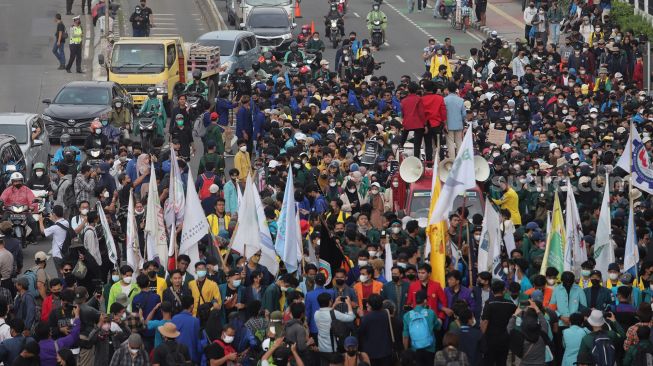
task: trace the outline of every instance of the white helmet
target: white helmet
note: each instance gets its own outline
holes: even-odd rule
[[[24,180],[24,179],[23,175],[19,172],[15,172],[11,174],[10,179],[11,181],[18,180]]]

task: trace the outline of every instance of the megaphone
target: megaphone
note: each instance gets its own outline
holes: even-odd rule
[[[418,180],[422,175],[424,171],[424,167],[420,159],[413,156],[411,156],[404,159],[401,164],[399,170],[400,177],[407,183],[412,183]]]
[[[489,165],[486,160],[482,157],[477,155],[478,156],[474,156],[475,178],[476,181],[484,182],[489,178],[490,174],[490,170]]]
[[[439,163],[437,169],[437,173],[439,178],[442,182],[446,182],[449,173],[452,168],[454,161],[454,160],[450,158],[446,158]]]

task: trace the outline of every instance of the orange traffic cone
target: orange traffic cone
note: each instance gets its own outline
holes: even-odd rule
[[[295,18],[302,18],[300,6],[300,2],[298,1],[296,2],[295,13]]]
[[[312,35],[315,31],[315,27],[313,19],[311,22],[311,33]]]

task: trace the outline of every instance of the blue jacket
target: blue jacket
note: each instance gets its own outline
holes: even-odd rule
[[[253,111],[242,106],[237,112],[236,121],[236,134],[238,138],[243,138],[243,132],[245,132],[249,135],[251,140],[253,133]]]
[[[401,115],[401,104],[393,95],[391,103],[391,106],[396,115]],[[380,99],[378,105],[377,109],[379,113],[383,113],[382,112],[385,108],[387,103],[384,99]]]
[[[24,343],[28,341],[33,341],[33,338],[29,337],[25,338],[22,334],[18,335],[18,336],[4,340],[0,345],[0,362],[2,362],[6,365],[12,365],[14,360],[18,357],[21,352],[23,348]]]
[[[552,305],[557,305],[557,314],[561,317],[567,317],[587,306],[585,294],[581,288],[577,284],[573,284],[568,295],[566,290],[561,284],[554,287],[550,303]],[[564,325],[561,319],[559,325]]]
[[[329,206],[325,198],[320,194],[318,194],[318,195],[312,203],[310,211],[316,213],[321,214],[325,212],[329,209]]]
[[[263,112],[259,110],[258,110],[254,116],[253,121],[253,132],[254,140],[257,140],[258,138],[263,136],[264,132],[265,120],[265,116]]]
[[[348,93],[348,104],[354,106],[358,112],[362,112],[362,108],[353,89],[350,89]]]
[[[224,304],[226,300],[227,292],[227,283],[223,283],[218,285],[219,291],[220,291],[221,299],[223,306],[220,311],[220,315],[222,319],[222,324],[227,324],[227,320],[226,313],[224,308]],[[240,285],[237,289],[237,303],[244,303],[245,291],[245,286]]]
[[[200,321],[186,310],[172,317],[172,321],[176,326],[178,331],[180,332],[180,336],[176,340],[177,343],[184,344],[188,348],[191,358],[195,364],[199,364],[201,357],[201,350],[199,349],[200,337]]]
[[[31,329],[34,322],[39,320],[36,317],[36,310],[35,299],[29,292],[25,292],[22,296],[19,293],[15,298],[13,306],[15,317],[23,319],[25,325],[25,329]]]
[[[308,322],[310,334],[314,334],[318,333],[318,329],[316,324],[314,320],[314,315],[316,311],[320,309],[317,298],[320,294],[330,291],[323,287],[319,287],[316,285],[314,290],[308,292],[305,297],[306,314],[306,318]]]
[[[562,366],[571,366],[575,365],[580,347],[582,338],[591,332],[587,329],[574,325],[562,331],[563,332],[563,336],[564,354],[562,362]]]
[[[219,116],[218,120],[218,124],[225,126],[229,124],[229,111],[237,107],[237,104],[232,103],[226,99],[220,98],[216,98],[216,102],[215,109]]]
[[[161,302],[161,298],[154,292],[146,291],[142,291],[135,295],[132,301],[132,309],[137,303],[142,311],[144,317],[147,317],[157,304]],[[143,331],[143,335],[150,338],[155,336],[155,329]],[[161,313],[159,309],[155,314],[153,319],[157,320],[161,319]]]
[[[235,185],[231,179],[224,186],[225,211],[230,214],[237,213],[238,211],[238,194],[237,189]]]

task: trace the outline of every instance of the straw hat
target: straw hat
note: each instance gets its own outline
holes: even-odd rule
[[[163,325],[157,328],[161,335],[167,338],[175,338],[179,337],[180,333],[177,329],[176,325],[172,322],[168,322]]]

